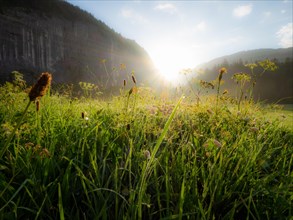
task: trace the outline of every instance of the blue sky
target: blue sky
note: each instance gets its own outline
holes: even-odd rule
[[[69,2],[87,11],[116,31],[125,37],[134,40],[143,47],[149,54],[160,71],[170,76],[176,72],[183,68],[192,68],[199,64],[220,56],[231,54],[239,51],[262,48],[281,48],[292,47],[292,0],[232,1],[129,1],[108,1],[86,0],[66,0]]]

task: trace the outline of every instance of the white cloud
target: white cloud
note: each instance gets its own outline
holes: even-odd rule
[[[132,22],[135,23],[144,23],[142,24],[148,23],[148,20],[138,13],[137,13],[130,9],[123,9],[121,10],[121,14],[124,18],[131,19],[132,19]]]
[[[169,3],[161,3],[163,4],[159,4],[153,9],[157,10],[167,12],[171,14],[174,14],[177,10],[177,9],[173,4]]]
[[[252,5],[250,4],[248,5],[244,5],[236,7],[233,11],[233,15],[237,17],[242,17],[247,15],[251,13],[252,9]]]
[[[205,31],[206,29],[206,23],[203,21],[201,22],[196,26],[196,30],[201,31]]]
[[[292,47],[293,43],[292,36],[293,38],[293,23],[288,23],[288,24],[280,28],[280,29],[276,34],[276,35],[279,40],[279,45],[286,48],[288,47]]]

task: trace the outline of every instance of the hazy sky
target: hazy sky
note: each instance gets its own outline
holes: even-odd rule
[[[75,0],[66,0],[69,2],[89,12],[97,18],[105,23],[110,27],[127,38],[132,39],[145,48],[159,69],[162,71],[171,73],[182,68],[194,67],[198,64],[205,62],[217,57],[234,53],[240,51],[261,48],[273,48],[292,47],[292,0],[233,1],[122,1]]]

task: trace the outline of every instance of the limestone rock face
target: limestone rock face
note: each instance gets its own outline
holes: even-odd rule
[[[146,51],[135,42],[125,38],[115,32],[100,21],[96,20],[89,14],[73,6],[66,2],[55,0],[46,1],[42,0],[38,1],[30,0],[24,2],[28,3],[24,5],[14,0],[13,3],[0,4],[0,79],[2,82],[9,79],[9,75],[12,71],[16,70],[25,74],[25,78],[29,81],[38,76],[41,71],[50,71],[53,75],[54,82],[74,82],[85,81],[102,83],[107,80],[110,86],[114,86],[122,83],[124,77],[119,68],[120,64],[125,64],[128,72],[135,71],[137,79],[141,81],[151,78],[154,68],[151,60]],[[104,59],[105,63],[100,61]],[[104,65],[106,65],[107,73]]]

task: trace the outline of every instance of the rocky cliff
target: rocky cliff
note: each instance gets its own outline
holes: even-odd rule
[[[6,81],[11,71],[17,70],[25,74],[25,78],[29,81],[43,71],[48,71],[52,73],[54,78],[54,82],[71,82],[88,81],[103,82],[108,77],[110,77],[111,87],[120,84],[125,76],[119,75],[119,71],[112,71],[114,66],[119,68],[120,63],[125,64],[129,72],[135,70],[137,78],[142,81],[151,76],[153,71],[153,65],[151,60],[143,48],[133,41],[125,38],[115,32],[100,21],[96,20],[93,16],[66,2],[58,0],[28,0],[24,1],[18,0],[0,0],[0,81]],[[104,63],[99,62],[106,59],[106,66],[110,75],[105,72]]]

